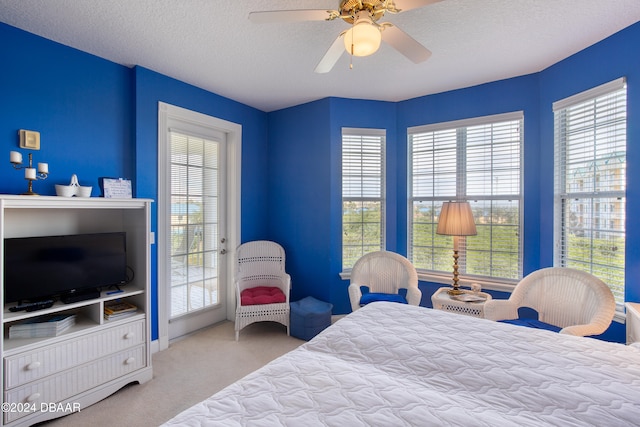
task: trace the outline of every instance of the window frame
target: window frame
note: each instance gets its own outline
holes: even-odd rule
[[[596,269],[600,268],[611,270],[611,264],[595,264],[592,256],[588,263],[581,259],[570,260],[569,254],[570,246],[565,233],[567,228],[577,229],[575,225],[566,226],[566,204],[581,199],[589,202],[597,211],[586,209],[579,210],[581,219],[587,213],[589,223],[599,217],[598,213],[609,210],[608,200],[617,199],[622,206],[618,213],[621,213],[622,237],[625,246],[622,250],[622,267],[617,269],[622,275],[621,281],[622,290],[611,289],[616,299],[617,312],[622,312],[624,308],[626,281],[626,243],[627,233],[625,220],[626,216],[627,192],[626,177],[628,137],[627,131],[628,123],[628,96],[626,90],[626,79],[622,77],[571,96],[553,103],[552,108],[554,115],[554,251],[553,262],[555,266],[576,268],[579,261],[590,268],[582,270],[598,276]],[[585,187],[583,182],[576,182],[580,187],[567,190],[569,169],[566,162],[567,135],[567,112],[572,108],[585,108],[590,103],[594,104],[610,96],[620,96],[620,91],[624,91],[624,151],[623,178],[618,181],[625,187],[621,190],[602,191],[600,187],[615,181],[607,179],[603,184],[596,173],[590,181],[593,186],[591,190]],[[609,156],[599,156],[595,154],[588,159],[592,164],[615,157]],[[607,226],[601,226],[599,221],[597,227],[590,227],[595,234],[606,232]],[[590,121],[596,121],[601,115],[595,109]],[[614,121],[607,124],[607,130],[613,129],[618,122]],[[611,288],[615,287],[607,282],[607,277],[599,277]],[[606,106],[610,107],[619,100],[608,101]],[[595,130],[600,128],[595,124],[586,128]],[[599,146],[597,140],[591,146],[594,150]],[[608,177],[611,170],[606,170]],[[602,203],[604,210],[599,208]],[[580,228],[588,230],[586,226]]]
[[[379,227],[380,239],[379,246],[375,250],[384,250],[386,247],[386,129],[358,128],[343,127],[341,134],[341,207],[342,211],[341,218],[341,266],[343,272],[350,272],[353,264],[345,261],[345,202],[354,202],[359,203],[376,202],[380,202],[380,220]],[[360,194],[360,196],[345,196],[345,137],[358,138],[362,141],[363,138],[380,138],[380,168],[376,176],[379,180],[379,194],[376,196]],[[360,256],[365,255],[365,243],[362,239],[360,242]],[[364,215],[363,220],[362,227],[364,227]],[[359,183],[364,187],[364,183]]]
[[[466,173],[460,177],[459,172],[466,169],[465,160],[466,150],[460,139],[460,130],[482,125],[497,124],[502,122],[519,121],[520,131],[518,164],[519,170],[519,184],[517,192],[518,216],[518,246],[517,250],[518,264],[517,270],[518,278],[506,278],[468,274],[464,269],[465,247],[465,239],[461,237],[460,256],[463,268],[460,273],[460,283],[467,286],[475,282],[485,287],[502,291],[511,291],[515,285],[522,277],[523,272],[524,204],[524,111],[515,111],[506,113],[412,127],[407,129],[408,158],[407,177],[407,192],[408,196],[407,211],[407,251],[409,259],[414,260],[414,221],[413,216],[414,202],[428,200],[438,204],[450,200],[483,200],[492,201],[505,199],[499,195],[492,195],[490,190],[488,195],[466,195]],[[414,135],[441,131],[456,131],[456,194],[427,197],[415,194],[414,190],[413,163],[413,148],[412,143]],[[437,283],[451,284],[452,272],[448,270],[433,270],[417,267],[419,279]],[[451,257],[453,253],[453,243],[445,249]],[[437,225],[436,219],[433,227]]]

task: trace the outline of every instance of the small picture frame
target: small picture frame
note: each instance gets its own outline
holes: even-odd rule
[[[104,198],[132,198],[132,191],[131,180],[120,178],[100,178],[99,181],[102,192]]]

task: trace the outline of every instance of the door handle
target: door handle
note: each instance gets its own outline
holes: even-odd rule
[[[226,249],[222,249],[220,252],[220,254],[224,255],[225,253],[226,255],[227,251]]]

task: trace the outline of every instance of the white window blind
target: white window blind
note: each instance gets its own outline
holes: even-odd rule
[[[523,139],[523,112],[505,114],[410,128],[408,134],[410,167],[409,176],[410,193],[409,256],[417,269],[451,273],[453,238],[436,234],[437,222],[442,203],[449,200],[465,200],[470,202],[479,235],[460,239],[460,249],[459,270],[461,275],[517,280],[522,277],[522,244],[521,240],[522,180],[521,158]]]
[[[343,269],[351,268],[357,259],[369,252],[380,250],[384,248],[385,168],[385,130],[342,128],[342,202],[343,206],[342,223],[342,241],[343,253],[342,257]]]
[[[171,297],[171,317],[177,317],[219,303],[218,296],[217,236],[218,224],[218,179],[219,141],[209,138],[189,134],[183,131],[169,130],[171,176],[170,181],[171,193],[170,197],[171,213],[170,217]]]
[[[595,275],[608,284],[619,304],[624,303],[626,172],[626,97],[625,79],[614,81],[558,102],[554,104],[555,138],[555,191],[554,216],[555,246],[554,265],[579,269]]]

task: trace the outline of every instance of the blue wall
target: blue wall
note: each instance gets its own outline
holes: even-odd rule
[[[0,23],[0,56],[4,65],[0,70],[0,139],[4,145],[7,164],[0,171],[0,193],[19,194],[27,189],[22,172],[13,170],[8,163],[8,152],[17,148],[17,129],[40,130],[43,150],[34,152],[34,161],[50,163],[51,177],[33,185],[40,194],[54,195],[54,183],[67,183],[74,172],[83,184],[97,187],[98,176],[132,177],[136,196],[157,199],[157,102],[162,101],[243,125],[242,180],[242,241],[267,238],[281,242],[286,249],[293,282],[292,300],[309,295],[334,303],[334,313],[348,313],[347,282],[340,279],[341,247],[340,141],[342,127],[384,128],[387,132],[387,249],[406,254],[407,196],[407,127],[521,110],[525,113],[524,211],[525,273],[552,264],[553,124],[551,102],[625,75],[628,80],[628,218],[640,209],[640,143],[640,91],[635,83],[640,81],[640,57],[635,53],[640,43],[639,23],[541,72],[525,76],[395,103],[329,98],[266,114],[247,106],[138,66],[130,69]],[[640,249],[627,244],[627,301],[640,301]],[[627,225],[628,241],[639,241],[640,226],[630,221]],[[606,338],[623,341],[623,325],[614,323]],[[421,283],[424,305],[430,305],[429,295],[438,284]],[[155,247],[152,262],[154,301],[157,296]],[[157,320],[153,322],[153,338],[157,338]],[[155,204],[151,226],[156,230]],[[154,302],[154,319],[158,305]]]
[[[331,256],[327,242],[318,236],[329,237],[329,209],[331,198],[330,174],[328,170],[330,166],[329,100],[321,100],[271,114],[269,118],[269,169],[268,173],[269,195],[268,215],[269,219],[269,239],[277,241],[284,247],[287,255],[287,270],[292,277],[291,299],[296,300],[309,295],[325,301],[332,301],[328,286],[323,286],[329,279],[328,263]]]
[[[244,240],[266,238],[268,227],[266,214],[267,198],[267,116],[264,112],[140,67],[130,69],[0,23],[0,57],[2,61],[0,85],[0,136],[6,157],[6,166],[0,169],[0,193],[19,194],[27,190],[23,171],[14,171],[9,164],[9,151],[18,149],[18,129],[36,130],[40,132],[42,149],[34,152],[34,162],[48,162],[51,174],[47,180],[34,182],[34,191],[44,195],[55,195],[55,184],[68,184],[72,174],[78,174],[81,185],[94,185],[93,196],[99,196],[98,177],[112,176],[132,178],[135,196],[157,200],[157,133],[158,101],[164,102],[241,124],[243,133],[242,214],[241,234]],[[156,245],[152,249],[152,339],[158,338]],[[157,231],[156,204],[152,204],[152,230]]]
[[[640,57],[637,52],[640,45],[640,23],[632,26],[587,49],[547,69],[540,73],[540,126],[541,132],[540,149],[541,155],[539,165],[541,172],[539,188],[540,194],[541,241],[540,248],[541,267],[550,266],[553,262],[553,124],[552,103],[559,100],[621,77],[627,77],[627,219],[633,219],[640,211]],[[640,238],[640,223],[633,221],[627,221],[626,226],[627,237],[626,254],[625,288],[627,301],[640,301],[640,247],[629,243],[638,242]]]
[[[552,102],[622,76],[628,78],[628,218],[640,210],[640,174],[633,173],[640,165],[640,113],[638,91],[634,86],[640,72],[640,57],[634,52],[640,44],[640,24],[636,24],[542,72],[445,93],[421,97],[393,104],[358,100],[332,99],[290,108],[269,114],[269,147],[277,149],[277,156],[269,165],[295,172],[287,175],[289,179],[276,179],[271,181],[270,226],[271,238],[285,242],[301,254],[292,265],[294,282],[300,278],[303,291],[293,296],[313,295],[334,303],[334,313],[349,313],[347,283],[339,279],[341,242],[340,205],[340,127],[371,127],[387,130],[388,179],[387,208],[387,249],[405,254],[407,250],[407,153],[406,132],[408,127],[522,110],[525,118],[524,177],[524,275],[553,263],[553,123]],[[640,301],[639,261],[640,249],[627,245],[626,297],[627,301]],[[615,341],[624,341],[624,325],[614,322],[603,338]],[[429,296],[440,285],[422,282],[423,305],[430,306]],[[640,240],[640,227],[627,222],[628,241]],[[308,216],[309,209],[320,209],[322,214]],[[311,151],[306,157],[300,146],[309,146]],[[309,136],[301,142],[301,135]],[[304,167],[299,164],[301,155]]]
[[[157,166],[158,162],[158,103],[162,102],[212,116],[242,125],[242,194],[241,203],[242,209],[241,232],[244,241],[265,238],[267,225],[264,213],[267,200],[266,172],[267,168],[267,118],[265,113],[237,102],[203,90],[141,67],[135,67],[133,71],[135,83],[135,137],[136,169],[135,180],[136,196],[158,200]],[[152,249],[152,301],[157,301],[157,262],[156,245]],[[157,204],[152,205],[152,230],[157,233]],[[158,336],[158,322],[154,320],[152,324],[152,336],[155,340]],[[152,312],[153,319],[158,319],[158,304],[154,302]]]
[[[540,171],[539,191],[540,211],[540,267],[552,266],[553,262],[553,121],[552,103],[572,95],[622,77],[627,77],[627,195],[626,218],[631,219],[640,212],[640,57],[637,52],[640,45],[640,23],[637,23],[603,41],[564,60],[539,73],[540,79],[540,158],[538,164]],[[640,240],[640,224],[634,221],[626,221],[625,287],[625,301],[640,301],[640,246],[632,244]],[[601,336],[604,340],[625,342],[624,325],[614,322],[607,332]]]
[[[270,170],[270,238],[284,243],[288,253],[288,268],[294,280],[292,299],[309,295],[334,303],[334,313],[350,313],[347,289],[348,281],[340,279],[341,263],[341,128],[346,127],[386,129],[387,178],[386,249],[407,255],[407,128],[413,126],[524,110],[525,118],[525,224],[525,272],[535,271],[539,263],[539,167],[539,132],[538,75],[530,75],[441,94],[423,97],[396,103],[332,98],[269,113],[269,145],[272,158],[269,163],[272,168],[277,164],[279,171]],[[423,292],[422,305],[431,306],[430,295],[441,285],[421,282],[420,287]]]
[[[4,148],[0,157],[5,160],[4,167],[0,168],[0,193],[19,194],[27,190],[24,172],[13,170],[8,161],[9,151],[18,149],[18,129],[37,130],[41,135],[41,149],[33,152],[33,162],[49,162],[49,179],[33,183],[34,192],[45,195],[55,195],[55,184],[68,184],[72,174],[77,174],[81,185],[93,185],[93,196],[99,194],[97,178],[103,176],[131,176],[133,172],[133,119],[132,115],[133,95],[130,69],[5,25],[0,24],[0,136]],[[28,153],[22,150],[26,162]]]
[[[269,114],[269,186],[270,190],[269,211],[269,226],[270,238],[281,243],[287,252],[287,268],[292,277],[292,300],[310,295],[334,304],[334,313],[345,313],[350,311],[347,295],[347,283],[338,277],[341,267],[341,127],[378,128],[387,129],[388,189],[390,200],[395,200],[397,146],[395,130],[396,107],[393,103],[374,101],[358,101],[330,98],[274,112]],[[395,247],[395,203],[388,208],[389,229],[393,231],[388,237],[391,247]]]

